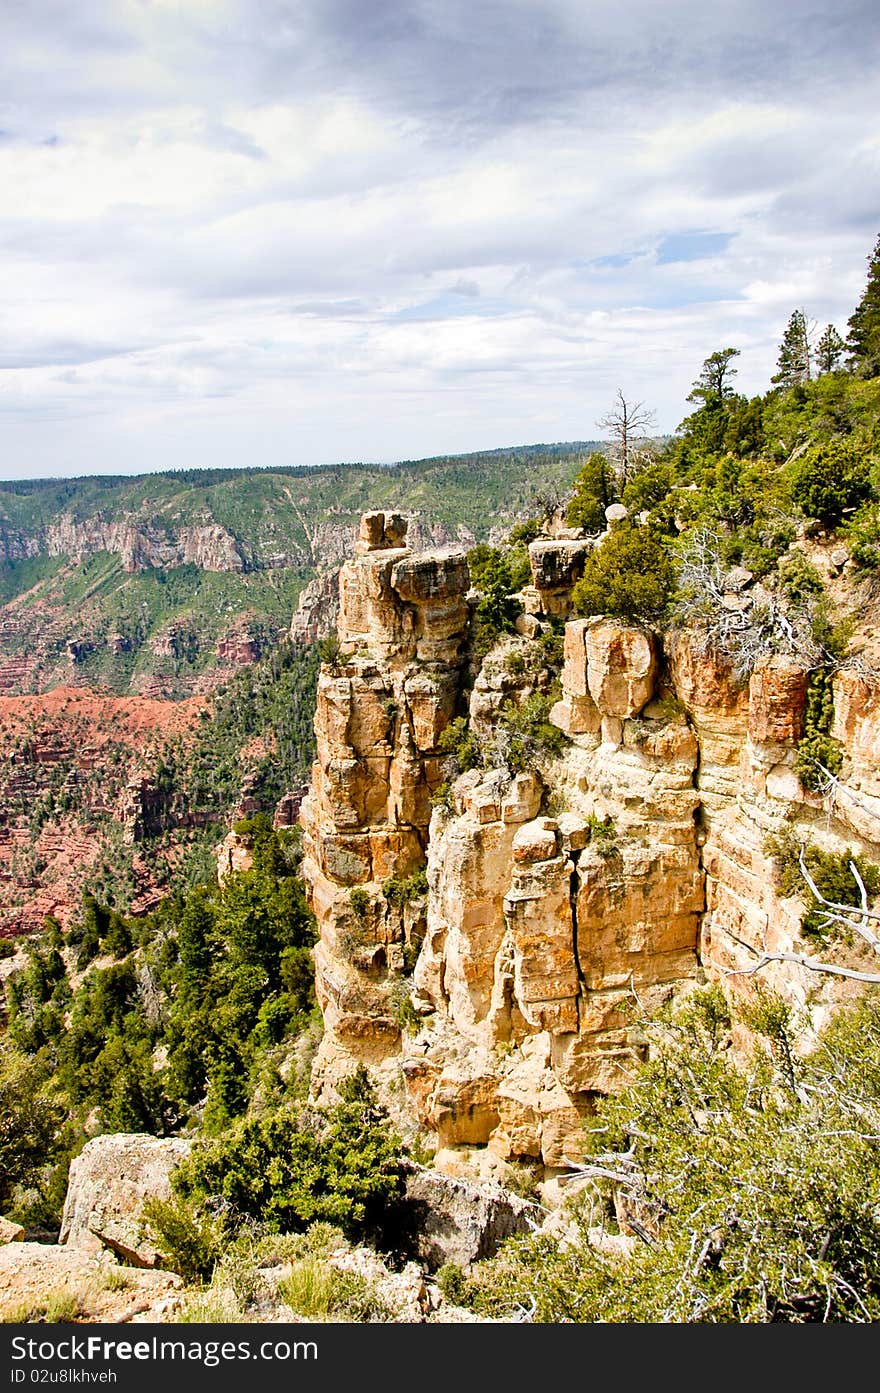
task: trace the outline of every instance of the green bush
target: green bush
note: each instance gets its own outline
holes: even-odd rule
[[[821,793],[828,781],[822,767],[833,775],[839,774],[843,763],[843,755],[839,742],[828,733],[821,731],[816,731],[803,737],[798,744],[795,771],[805,788],[813,792]]]
[[[448,1262],[441,1265],[435,1275],[435,1279],[445,1300],[452,1305],[462,1306],[467,1305],[472,1295],[471,1286],[463,1270],[457,1263]]]
[[[832,528],[841,522],[845,512],[862,504],[871,494],[869,459],[845,441],[831,441],[808,450],[794,465],[791,472],[791,488],[793,500],[806,516],[817,520],[825,527]]]
[[[560,729],[549,721],[549,713],[557,698],[556,692],[546,693],[532,692],[521,705],[511,701],[505,702],[499,713],[498,728],[492,750],[492,758],[514,773],[527,772],[559,756],[566,745],[566,737]]]
[[[617,488],[613,470],[606,456],[598,451],[588,456],[575,480],[573,495],[566,509],[566,521],[569,526],[579,528],[586,532],[602,532],[606,526],[605,509],[617,500]]]
[[[355,887],[350,892],[349,899],[352,911],[357,921],[362,924],[366,921],[370,909],[371,903],[369,895],[366,891],[359,887]]]
[[[508,544],[512,546],[521,545],[527,546],[541,535],[542,527],[540,520],[536,518],[531,518],[515,524],[508,535]]]
[[[472,656],[475,662],[480,662],[502,633],[514,632],[515,622],[521,611],[521,604],[513,595],[531,580],[527,549],[522,545],[504,551],[481,542],[467,554],[471,583],[480,595],[475,614],[475,631],[472,637]]]
[[[573,589],[572,600],[578,612],[585,615],[605,615],[638,621],[658,619],[670,601],[675,589],[675,569],[663,541],[648,528],[623,523],[615,527],[599,548],[591,552],[587,558],[583,576]]]
[[[880,893],[880,868],[849,850],[840,855],[822,850],[810,842],[803,846],[804,863],[819,892],[826,900],[856,909],[861,902],[858,886],[850,868],[850,861],[856,866],[871,899]],[[768,837],[764,845],[764,851],[774,859],[778,887],[784,896],[799,896],[810,902],[813,897],[799,867],[801,844],[789,828],[782,833]],[[800,929],[808,937],[823,939],[841,935],[841,926],[824,924],[825,914],[820,906],[807,910]]]
[[[482,762],[482,750],[478,739],[471,729],[467,717],[461,716],[453,719],[440,734],[437,747],[442,756],[446,756],[452,766],[448,778],[453,779],[470,768],[479,767]]]
[[[801,551],[794,551],[782,558],[778,565],[779,587],[786,598],[795,603],[804,601],[813,596],[823,595],[825,588],[821,575]]]
[[[596,814],[591,814],[588,819],[589,843],[601,857],[609,857],[613,855],[616,849],[617,832],[613,819],[610,815],[600,819]]]
[[[621,501],[633,515],[646,510],[651,511],[667,497],[673,485],[672,469],[668,463],[657,463],[645,466],[628,481],[622,492]]]
[[[166,1200],[153,1197],[146,1200],[142,1212],[142,1222],[162,1255],[164,1266],[180,1275],[189,1283],[208,1277],[224,1251],[229,1240],[229,1226],[221,1216],[211,1214],[194,1202],[176,1195]]]
[[[419,1030],[424,1022],[413,1005],[411,993],[411,983],[406,977],[398,977],[392,984],[389,996],[392,1018],[402,1031],[414,1032]]]
[[[428,884],[426,871],[422,868],[415,871],[409,877],[402,879],[395,877],[390,878],[383,883],[382,891],[388,903],[400,908],[409,903],[426,895],[428,891]]]
[[[839,743],[830,733],[834,711],[833,688],[833,671],[829,668],[817,668],[810,673],[807,692],[804,733],[798,744],[795,770],[805,787],[813,792],[821,792],[827,782],[827,777],[820,765],[834,775],[839,773],[843,763],[842,751]]]
[[[338,1225],[348,1237],[383,1242],[393,1227],[393,1207],[404,1191],[403,1144],[391,1129],[386,1112],[377,1104],[375,1091],[362,1065],[339,1089],[341,1101],[329,1109],[289,1106],[267,1114],[242,1119],[215,1141],[199,1146],[173,1175],[175,1194],[208,1210],[227,1211],[239,1224],[250,1217],[282,1232],[299,1232],[318,1219]]]
[[[0,1039],[0,1179],[0,1212],[5,1212],[12,1204],[16,1191],[22,1187],[43,1188],[50,1183],[52,1167],[63,1151],[66,1112],[59,1091],[46,1082],[43,1070],[13,1046],[8,1039]]]
[[[863,570],[877,570],[880,566],[880,510],[876,503],[869,503],[860,508],[846,528],[846,534],[852,558],[856,565]]]

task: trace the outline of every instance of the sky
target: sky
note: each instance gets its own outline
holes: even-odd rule
[[[0,0],[0,479],[136,472],[170,468],[387,461],[532,443],[593,439],[618,390],[654,412],[657,432],[672,432],[691,408],[685,400],[705,357],[721,347],[738,347],[736,387],[747,395],[767,390],[785,323],[795,308],[845,334],[880,227],[880,10],[875,0],[734,0],[712,7],[698,0],[136,0]]]

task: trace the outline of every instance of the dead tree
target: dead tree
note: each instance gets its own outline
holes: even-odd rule
[[[618,387],[615,403],[607,413],[597,421],[597,425],[612,434],[611,454],[620,486],[624,486],[638,469],[645,457],[644,448],[649,438],[647,432],[656,426],[655,413],[645,407],[643,403],[628,401]]]

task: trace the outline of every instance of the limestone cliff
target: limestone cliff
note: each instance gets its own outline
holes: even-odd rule
[[[504,640],[467,691],[462,657],[468,632],[468,575],[464,552],[411,553],[399,517],[367,514],[355,558],[340,571],[340,661],[321,670],[316,725],[318,756],[301,814],[307,851],[303,873],[322,934],[316,952],[317,988],[326,1028],[313,1079],[316,1092],[328,1091],[359,1060],[372,1068],[398,1118],[433,1133],[440,1148],[435,1163],[452,1172],[526,1159],[552,1172],[578,1153],[582,1121],[597,1095],[621,1086],[645,1052],[632,1005],[652,1009],[688,984],[715,978],[731,993],[751,990],[755,952],[805,952],[799,928],[809,897],[781,899],[767,838],[788,827],[798,839],[880,860],[880,692],[854,670],[841,669],[835,681],[835,732],[846,751],[841,786],[823,798],[804,789],[795,770],[797,741],[803,729],[808,674],[789,658],[765,658],[744,687],[688,633],[665,634],[601,617],[570,618],[570,591],[583,565],[584,543],[566,539],[532,544],[525,633]],[[560,696],[550,717],[566,738],[562,753],[514,769],[507,760],[460,774],[446,799],[430,801],[443,776],[440,736],[468,701],[472,728],[490,749],[501,706],[522,701],[546,680],[528,653],[553,619],[565,621]],[[855,987],[780,961],[761,975],[820,1025],[835,1001]]]
[[[241,571],[244,563],[238,543],[228,529],[214,522],[180,528],[177,533],[161,532],[155,525],[141,524],[133,520],[111,521],[99,514],[82,522],[70,515],[63,515],[45,529],[44,549],[51,556],[88,556],[98,552],[118,554],[126,571],[133,572],[150,567],[193,564],[206,571]]]
[[[316,986],[327,1029],[315,1077],[334,1077],[338,1056],[377,1061],[400,1053],[400,1027],[395,1018],[401,975],[418,946],[423,929],[420,901],[383,893],[383,884],[402,885],[425,865],[432,792],[440,782],[438,738],[455,711],[461,680],[462,650],[466,634],[468,571],[462,551],[413,553],[405,545],[406,523],[398,515],[377,513],[364,515],[355,557],[340,570],[339,661],[322,668],[317,692],[316,730],[318,751],[311,787],[301,810],[306,852],[303,871],[322,934],[316,953]]]

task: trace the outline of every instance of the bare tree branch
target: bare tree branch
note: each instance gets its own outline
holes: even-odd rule
[[[641,402],[633,402],[626,399],[622,391],[618,387],[615,404],[596,424],[610,433],[612,437],[611,451],[621,485],[625,485],[636,471],[642,459],[644,446],[648,438],[646,432],[656,426],[656,414]]]
[[[806,865],[804,847],[801,845],[798,863],[802,875],[817,902],[821,905],[826,912],[823,921],[823,927],[831,923],[840,923],[858,933],[869,945],[875,953],[880,953],[880,940],[864,922],[865,918],[880,923],[880,915],[868,909],[867,890],[854,862],[850,859],[849,868],[855,879],[859,888],[862,907],[858,913],[853,906],[829,901],[819,890]]]
[[[809,600],[795,607],[774,593],[766,592],[758,603],[753,597],[738,594],[734,577],[721,563],[721,542],[714,532],[705,528],[696,530],[686,538],[680,555],[679,578],[680,591],[676,606],[676,624],[689,629],[699,636],[695,647],[697,654],[715,651],[730,662],[734,679],[741,680],[748,676],[762,656],[772,653],[789,653],[810,668],[827,661],[827,656],[813,636],[813,614]]]
[[[725,976],[754,976],[770,963],[781,962],[790,963],[814,972],[833,975],[870,984],[880,984],[880,973],[868,973],[846,968],[790,952],[769,952],[764,948],[760,951],[722,924],[721,930],[758,960],[750,967],[738,969],[725,969]]]

